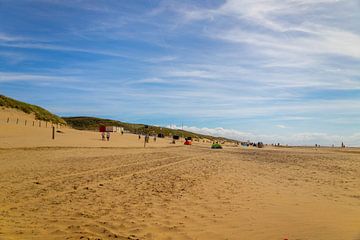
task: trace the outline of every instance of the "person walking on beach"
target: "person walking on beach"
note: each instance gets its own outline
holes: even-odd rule
[[[101,133],[102,139],[103,142],[105,139],[105,132],[103,132]]]
[[[110,132],[107,132],[106,137],[108,142],[110,139]]]

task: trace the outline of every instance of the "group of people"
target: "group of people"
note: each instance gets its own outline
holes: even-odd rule
[[[106,131],[108,132],[102,131],[101,132],[101,136],[103,141],[105,141],[105,138],[108,142],[110,139],[110,132]],[[121,135],[125,134],[124,133],[124,131],[121,131]]]
[[[107,133],[103,132],[101,133],[102,139],[104,142],[105,140],[105,136],[108,142],[110,139],[110,132],[105,132]]]
[[[147,134],[143,137],[145,137],[145,142],[148,143],[150,138],[150,135]],[[141,134],[139,134],[138,137],[139,141],[141,138]],[[155,135],[153,139],[154,141],[155,143],[156,141],[156,137]]]

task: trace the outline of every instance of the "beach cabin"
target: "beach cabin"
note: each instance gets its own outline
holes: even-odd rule
[[[123,127],[113,126],[106,126],[106,132],[116,132],[120,133],[124,131],[124,128]]]
[[[124,128],[123,127],[113,126],[105,126],[101,125],[103,126],[99,126],[99,132],[117,132],[119,133],[124,132]]]

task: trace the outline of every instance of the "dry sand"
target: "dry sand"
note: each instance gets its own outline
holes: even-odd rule
[[[53,141],[49,135],[49,129],[28,127],[11,124],[0,123],[0,239],[246,239],[278,239],[355,240],[360,239],[360,149],[269,148],[261,149],[247,149],[239,147],[227,147],[222,150],[210,150],[208,145],[196,143],[193,147],[169,144],[168,139],[150,143],[150,147],[144,149],[135,135],[117,136],[110,142],[101,142],[98,133],[64,129],[64,133]]]

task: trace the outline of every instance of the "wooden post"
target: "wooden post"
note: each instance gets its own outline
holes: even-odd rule
[[[27,120],[25,120],[25,127],[27,124]]]
[[[34,120],[32,126],[34,126],[35,122]]]
[[[16,124],[18,124],[19,120],[17,117]]]
[[[55,127],[53,125],[52,130],[52,139],[55,139]]]
[[[7,123],[9,123],[9,119],[10,120],[8,116],[7,121]]]
[[[46,127],[47,129],[47,124],[48,122],[46,120]]]
[[[39,120],[39,127],[41,127],[41,120]]]

